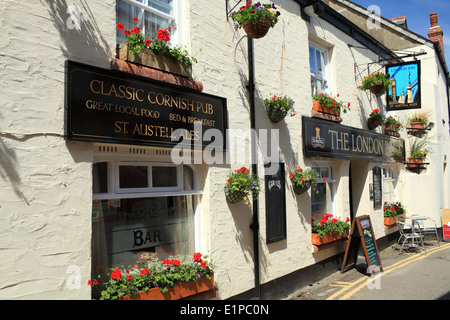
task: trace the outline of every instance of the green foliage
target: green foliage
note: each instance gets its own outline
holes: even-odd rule
[[[255,174],[251,174],[247,168],[243,167],[237,170],[236,170],[228,175],[227,184],[229,189],[231,193],[237,193],[244,192],[246,195],[244,199],[247,205],[248,201],[247,195],[251,193],[253,198],[257,198],[260,191],[260,183],[259,179]]]
[[[399,202],[389,203],[385,202],[383,208],[384,213],[384,217],[388,218],[390,217],[394,217],[398,215],[402,215],[402,214],[406,213],[406,211],[402,204]]]
[[[295,172],[290,174],[290,178],[292,182],[298,185],[303,185],[305,182],[310,181],[308,182],[313,183],[317,182],[318,173],[315,169],[311,169],[303,170],[300,166],[294,171]]]
[[[290,112],[291,116],[295,116],[295,112],[294,107],[295,102],[290,98],[286,96],[277,96],[275,95],[270,98],[266,98],[264,101],[266,108],[270,108],[275,110],[279,110],[285,112]]]
[[[276,11],[276,7],[273,3],[265,4],[258,3],[250,5],[250,1],[247,1],[245,6],[240,7],[239,11],[233,12],[231,17],[233,21],[235,21],[235,29],[242,27],[243,25],[251,23],[252,24],[258,23],[260,18],[264,18],[268,19],[271,23],[271,27],[274,27],[278,21],[278,17],[280,16],[280,12]]]
[[[361,86],[357,88],[362,91],[370,89],[368,88],[375,85],[383,85],[386,90],[391,84],[391,80],[388,77],[388,76],[378,71],[366,76],[361,80],[362,82]]]
[[[322,238],[324,234],[329,234],[336,233],[342,235],[346,231],[350,230],[349,218],[347,218],[345,222],[339,219],[334,218],[332,214],[320,215],[322,214],[315,214],[316,218],[321,218],[317,223],[315,218],[311,218],[312,222],[312,233],[316,233]]]
[[[345,113],[350,110],[350,104],[349,102],[346,106],[342,101],[336,99],[339,97],[339,93],[336,98],[333,97],[329,95],[322,93],[317,93],[313,95],[313,100],[316,100],[320,102],[322,106],[325,106],[335,111],[341,111]]]
[[[152,288],[158,287],[162,292],[166,292],[178,283],[188,281],[196,281],[202,277],[206,277],[210,280],[214,269],[212,262],[208,260],[208,256],[203,256],[199,253],[196,253],[192,256],[171,256],[167,259],[160,259],[155,255],[151,259],[142,261],[138,258],[137,265],[111,269],[104,279],[99,275],[99,281],[89,281],[89,285],[95,286],[100,290],[101,300],[110,300],[117,299],[126,295],[132,295],[137,294],[141,291],[147,291]]]
[[[424,139],[419,139],[415,138],[411,144],[410,142],[410,157],[415,158],[419,158],[426,157],[428,151],[427,148],[428,144],[428,140]]]
[[[125,30],[124,33],[127,38],[125,42],[128,44],[129,51],[134,54],[139,54],[144,49],[151,49],[155,54],[168,56],[175,60],[187,65],[191,65],[193,62],[197,62],[197,59],[191,56],[187,50],[179,46],[172,47],[170,44],[170,36],[171,28],[162,29],[158,30],[156,36],[152,36],[152,40],[146,39],[148,36],[141,33],[140,28],[136,26],[131,30]],[[124,24],[118,23],[116,27],[120,30],[124,30]],[[133,20],[139,24],[139,20],[137,17]]]

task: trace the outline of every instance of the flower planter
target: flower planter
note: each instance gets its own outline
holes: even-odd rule
[[[246,193],[242,191],[238,192],[231,192],[228,187],[228,184],[226,184],[224,188],[225,194],[227,201],[231,203],[235,203],[239,202],[244,199],[244,198],[246,195]]]
[[[192,78],[192,65],[186,65],[168,56],[157,55],[153,53],[153,51],[148,49],[144,49],[138,54],[134,54],[129,51],[127,43],[121,43],[117,45],[116,51],[116,55],[117,59],[123,60],[157,69],[191,78]]]
[[[271,108],[267,108],[267,112],[270,120],[274,123],[280,122],[282,120],[286,117],[287,113],[287,111],[285,111],[278,109]]]
[[[400,158],[393,159],[397,162],[400,163],[404,163],[405,162],[405,158],[404,157],[400,157]]]
[[[373,85],[368,88],[371,93],[377,96],[379,96],[385,93],[384,86],[383,84],[378,84],[380,85]]]
[[[410,131],[413,132],[417,132],[424,129],[425,125],[425,123],[423,122],[411,122],[410,125]]]
[[[311,182],[309,181],[307,181],[300,185],[296,183],[293,183],[293,188],[295,193],[298,195],[305,193],[310,188],[311,184]]]
[[[388,135],[396,137],[400,137],[400,133],[399,135],[398,130],[399,129],[390,127],[385,127],[385,134]]]
[[[345,231],[342,236],[337,233],[328,234],[324,234],[322,238],[319,235],[319,234],[312,233],[311,236],[311,241],[313,245],[321,245],[339,240],[347,237],[349,232]]]
[[[367,123],[369,130],[373,130],[379,126],[379,123],[375,123],[376,120],[372,118],[369,118],[367,121]]]
[[[153,288],[147,291],[142,291],[135,295],[129,296],[124,296],[118,299],[121,300],[177,300],[191,296],[200,293],[214,289],[214,275],[211,275],[211,280],[206,277],[202,277],[196,281],[192,281],[177,283],[174,287],[163,293],[159,288]]]
[[[315,111],[327,114],[329,114],[340,117],[340,110],[337,110],[337,111],[322,105],[319,100],[314,100],[312,109]]]
[[[410,157],[408,157],[408,168],[413,169],[419,168],[423,162],[423,157],[414,158]]]
[[[265,18],[260,18],[257,23],[251,24],[253,23],[249,23],[242,26],[244,30],[250,38],[257,39],[264,37],[267,33],[269,30],[271,26],[271,21]]]
[[[398,217],[384,217],[384,225],[387,226],[391,226],[395,224],[396,224],[397,218]]]

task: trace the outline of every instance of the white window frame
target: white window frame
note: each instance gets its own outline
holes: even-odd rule
[[[387,194],[385,190],[384,184],[385,182],[392,183],[393,183],[393,202],[397,202],[397,190],[396,183],[397,179],[395,175],[395,168],[394,164],[383,164],[382,173],[382,180],[383,184],[382,189],[383,198],[385,198],[384,194]],[[387,202],[384,199],[383,202]]]
[[[155,8],[152,8],[149,4],[149,0],[141,0],[144,2],[142,3],[135,0],[120,0],[134,6],[142,10],[159,16],[166,19],[170,20],[171,32],[171,39],[170,43],[173,45],[179,44],[178,34],[177,29],[178,31],[179,17],[179,0],[173,0],[172,10],[174,15],[167,14]],[[143,24],[141,31],[144,34],[148,33],[145,29],[145,24]],[[116,42],[120,42],[118,37]],[[120,22],[119,20],[115,23]],[[152,36],[150,33],[150,37]],[[153,0],[156,1],[158,0]]]
[[[310,41],[309,43],[308,52],[309,52],[311,46],[315,51],[314,52],[314,60],[317,66],[316,55],[316,50],[321,52],[324,56],[323,77],[320,77],[310,72],[311,80],[311,86],[312,94],[324,92],[322,93],[328,93],[329,91],[330,86],[329,81],[329,63],[330,63],[328,50],[324,47],[315,43]],[[321,89],[316,92],[315,91],[312,87],[312,81],[313,79],[318,81],[322,83],[322,89]],[[309,62],[312,59],[310,58]]]

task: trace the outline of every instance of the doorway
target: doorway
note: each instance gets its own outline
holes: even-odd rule
[[[364,190],[368,172],[368,161],[358,160],[351,160],[349,166],[349,180],[348,184],[349,192],[349,207],[351,224],[353,220],[358,214],[363,193]]]

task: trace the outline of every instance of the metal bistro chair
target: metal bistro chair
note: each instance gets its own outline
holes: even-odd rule
[[[418,245],[419,249],[425,250],[423,239],[423,236],[420,231],[420,228],[417,228],[418,233],[413,225],[400,221],[397,220],[396,222],[399,229],[400,235],[400,237],[397,243],[397,245],[403,240],[399,255],[403,250],[404,246],[415,247],[414,240],[420,240],[421,246]],[[411,244],[407,244],[405,243],[409,241],[407,240],[411,240]],[[407,229],[405,228],[409,228],[409,230]]]
[[[411,215],[412,218],[417,217],[422,217],[427,218],[424,220],[428,220],[432,221],[433,224],[434,222],[434,227],[432,226],[428,226],[428,224],[425,228],[423,220],[415,220],[419,226],[421,234],[422,234],[425,236],[426,233],[430,233],[435,234],[437,238],[438,246],[440,246],[440,242],[436,221],[426,216],[414,214],[415,215]]]

